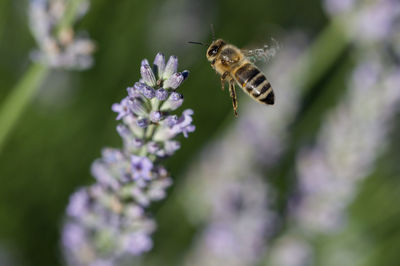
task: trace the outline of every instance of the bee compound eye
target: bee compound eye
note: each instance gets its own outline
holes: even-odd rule
[[[213,46],[209,51],[209,53],[207,54],[211,55],[209,56],[217,54],[218,50],[218,47],[217,46]]]

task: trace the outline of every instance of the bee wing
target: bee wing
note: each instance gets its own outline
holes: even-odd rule
[[[264,46],[260,48],[250,49],[241,49],[242,53],[252,62],[254,63],[258,61],[268,62],[275,55],[279,49],[279,45],[277,41],[273,39],[272,40],[273,44],[269,45],[265,44]]]

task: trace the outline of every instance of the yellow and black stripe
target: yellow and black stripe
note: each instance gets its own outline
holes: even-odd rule
[[[239,67],[235,72],[234,76],[239,85],[250,95],[258,101],[270,105],[274,104],[274,94],[271,85],[267,80],[264,74],[257,69],[254,65],[248,62]]]

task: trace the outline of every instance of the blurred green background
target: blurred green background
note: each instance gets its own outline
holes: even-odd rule
[[[159,50],[167,56],[173,54],[179,56],[180,70],[189,69],[192,74],[182,87],[185,97],[184,108],[193,108],[196,131],[189,139],[182,139],[182,149],[165,163],[178,185],[185,177],[181,175],[203,145],[234,120],[228,91],[221,93],[219,80],[205,59],[204,47],[186,44],[187,41],[211,41],[210,24],[214,24],[216,35],[242,47],[265,42],[294,30],[302,30],[313,40],[328,25],[328,18],[323,12],[320,1],[265,1],[249,0],[244,4],[241,0],[197,1],[174,0],[164,1],[145,1],[123,0],[116,1],[94,0],[86,17],[76,27],[85,30],[96,43],[95,64],[91,69],[82,72],[52,71],[37,95],[22,115],[9,137],[0,155],[0,246],[7,247],[18,265],[62,265],[62,258],[59,246],[60,231],[64,212],[70,194],[78,187],[93,182],[90,172],[90,165],[99,155],[103,146],[120,147],[121,141],[115,130],[117,124],[110,106],[126,95],[125,88],[139,79],[139,66],[142,59],[147,58],[151,61]],[[379,162],[378,167],[363,186],[361,194],[351,208],[351,224],[357,228],[350,234],[353,238],[368,233],[376,242],[375,254],[370,255],[370,265],[399,265],[400,231],[400,214],[398,204],[400,196],[399,166],[397,162],[400,157],[398,138],[400,131],[398,120],[391,136],[393,143]],[[333,65],[318,79],[303,97],[302,110],[292,127],[292,148],[277,168],[276,173],[282,180],[279,184],[284,189],[293,172],[293,157],[298,147],[314,138],[324,112],[339,100],[341,95],[337,88],[343,84],[352,63],[350,45],[335,60]],[[0,0],[0,105],[30,65],[29,55],[35,44],[28,27],[27,1]],[[168,265],[174,265],[190,243],[194,230],[185,219],[184,214],[174,202],[168,202],[168,198],[152,208],[160,227],[155,234],[155,248],[147,257],[157,254]],[[340,245],[351,245],[351,237],[338,239]],[[169,192],[172,196],[175,191],[173,187]],[[245,96],[239,93],[239,100]]]

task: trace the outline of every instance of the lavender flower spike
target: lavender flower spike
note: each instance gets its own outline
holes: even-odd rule
[[[103,150],[101,158],[96,160],[92,166],[92,175],[96,178],[96,183],[88,187],[80,188],[72,195],[66,212],[67,216],[62,236],[62,242],[65,256],[69,265],[79,266],[118,265],[121,260],[131,256],[137,256],[150,250],[153,246],[151,235],[154,231],[156,226],[155,221],[147,216],[147,208],[152,202],[166,198],[166,189],[173,183],[164,167],[159,164],[159,159],[173,155],[180,147],[180,143],[173,139],[182,133],[186,138],[195,128],[192,122],[193,111],[189,109],[183,111],[181,117],[171,113],[183,104],[183,96],[173,91],[183,80],[173,86],[165,87],[163,82],[177,76],[185,76],[181,73],[176,73],[177,59],[172,56],[167,66],[168,71],[162,71],[165,64],[164,57],[159,53],[156,57],[154,69],[158,69],[158,74],[153,72],[147,60],[143,60],[140,70],[142,77],[142,81],[127,89],[128,96],[112,106],[112,110],[118,113],[117,118],[120,122],[116,130],[123,139],[123,147],[119,149],[107,148]]]
[[[32,60],[40,62],[54,68],[59,68],[81,70],[90,68],[93,63],[92,53],[94,52],[95,46],[93,42],[88,38],[81,36],[83,34],[76,34],[73,29],[72,25],[63,25],[66,16],[70,15],[71,1],[65,0],[30,0],[29,11],[30,29],[38,45],[38,49],[32,52]],[[78,8],[72,22],[74,22],[83,16],[87,11],[89,7],[89,0],[82,0],[77,7]]]

